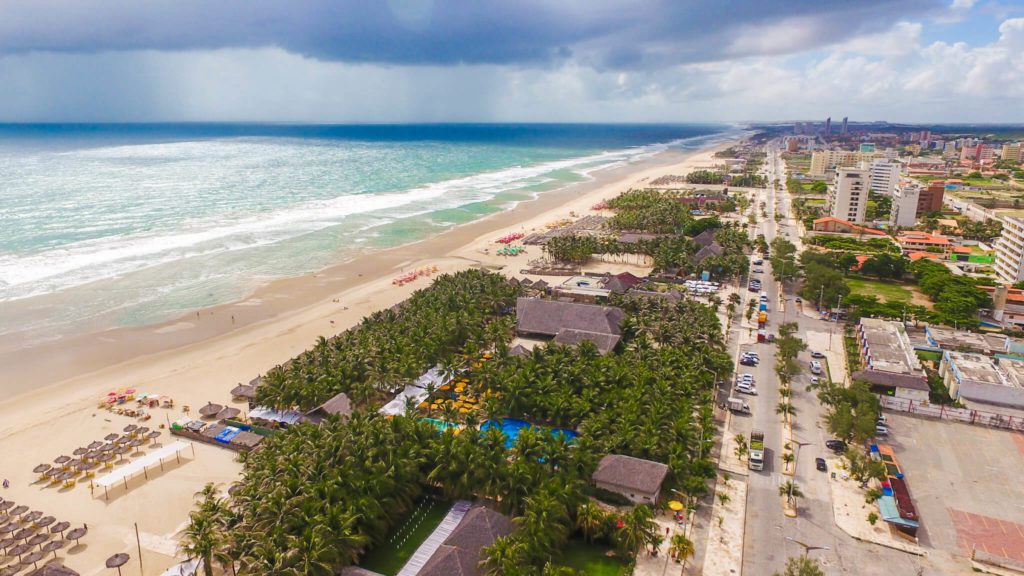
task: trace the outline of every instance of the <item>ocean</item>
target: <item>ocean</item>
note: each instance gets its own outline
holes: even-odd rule
[[[505,209],[550,190],[589,179],[594,171],[641,161],[667,149],[693,149],[737,133],[738,127],[723,125],[351,125],[196,124],[42,125],[0,125],[0,335],[24,333],[28,340],[53,337],[84,324],[109,326],[142,325],[167,320],[194,309],[235,301],[269,280],[309,273],[366,252],[409,243]]]

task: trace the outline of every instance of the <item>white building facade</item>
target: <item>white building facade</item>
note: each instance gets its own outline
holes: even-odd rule
[[[995,270],[1000,280],[1007,283],[1015,283],[1024,279],[1024,220],[1009,216],[1001,217],[1003,224],[1001,235],[995,242],[996,257]]]
[[[897,227],[911,227],[916,224],[918,203],[920,197],[921,189],[918,183],[908,180],[902,180],[894,189],[892,197],[892,206],[890,214],[890,226]]]
[[[834,179],[828,189],[828,199],[830,215],[840,219],[859,224],[865,221],[869,183],[867,170],[859,168],[837,168]]]

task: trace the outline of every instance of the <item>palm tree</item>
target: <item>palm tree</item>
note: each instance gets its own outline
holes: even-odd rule
[[[736,445],[734,452],[738,459],[742,460],[746,456],[748,452],[748,446],[746,437],[742,434],[738,434],[733,438]]]
[[[778,491],[779,495],[787,498],[787,504],[788,504],[795,508],[796,499],[803,497],[803,495],[797,484],[791,480],[787,480],[784,484],[780,485]]]
[[[781,573],[776,572],[773,576],[825,576],[825,572],[821,569],[817,560],[804,556],[788,557],[784,571]]]
[[[605,523],[607,514],[598,506],[589,500],[577,508],[576,521],[576,527],[582,531],[585,541],[592,542],[595,536],[598,536],[601,528]]]
[[[695,555],[695,547],[693,542],[687,538],[685,534],[681,533],[674,533],[670,539],[669,554],[678,561],[686,562],[687,560]]]
[[[635,557],[641,547],[646,547],[657,535],[657,526],[653,519],[653,512],[648,506],[640,505],[619,519],[615,533],[617,543],[622,550],[631,556]]]
[[[775,413],[783,416],[784,420],[789,421],[792,416],[796,414],[796,410],[794,406],[789,402],[784,400],[779,402],[776,407]]]
[[[786,465],[786,469],[788,470],[791,463],[794,461],[795,457],[792,452],[786,452],[782,455],[782,459]]]

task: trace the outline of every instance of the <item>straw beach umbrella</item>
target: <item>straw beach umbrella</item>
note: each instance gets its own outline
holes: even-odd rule
[[[88,529],[84,526],[74,529],[69,532],[66,537],[69,540],[75,540],[76,546],[79,544],[79,540],[83,537],[88,533]]]
[[[66,543],[63,539],[47,542],[42,548],[43,553],[48,553],[52,552],[56,558],[56,551],[62,548]]]
[[[21,563],[24,567],[30,564],[33,564],[35,568],[38,568],[38,561],[44,558],[45,554],[40,551],[30,553],[21,559]]]
[[[199,413],[202,417],[206,418],[210,418],[214,416],[224,408],[220,405],[209,402],[207,405],[200,408]]]
[[[130,433],[134,431],[138,428],[138,426],[134,424],[129,424],[123,428],[123,432],[128,433]]]
[[[117,568],[119,576],[121,573],[121,566],[127,563],[130,558],[128,554],[124,553],[117,553],[107,559],[105,564],[107,568]]]
[[[47,516],[38,520],[35,524],[37,527],[44,528],[51,525],[56,521],[55,517],[51,516]]]
[[[95,450],[103,446],[103,442],[97,441],[92,441],[87,447],[91,450]]]
[[[40,546],[51,538],[50,533],[45,532],[34,535],[26,542],[30,545],[35,546]]]
[[[237,408],[231,407],[226,407],[216,414],[216,419],[220,420],[233,418],[239,415],[241,411]]]
[[[23,517],[23,521],[28,522],[33,522],[38,519],[42,517],[43,513],[39,511],[33,511]]]
[[[44,473],[53,467],[49,464],[39,464],[33,469],[33,473],[40,474]]]
[[[104,438],[105,441],[110,442],[117,439],[120,436],[116,433],[107,434]]]
[[[49,531],[52,533],[60,533],[63,538],[63,532],[70,527],[70,523],[66,521],[61,521],[50,527]]]

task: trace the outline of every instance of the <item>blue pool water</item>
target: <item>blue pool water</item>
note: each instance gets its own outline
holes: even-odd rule
[[[498,422],[494,420],[487,420],[481,427],[481,431],[485,431],[491,428],[498,428],[505,434],[506,438],[505,446],[510,449],[513,447],[521,431],[526,428],[533,428],[537,430],[545,430],[544,428],[535,426],[523,420],[506,418]],[[559,434],[570,440],[575,439],[578,435],[574,430],[559,428],[553,428],[548,431],[553,435]]]

